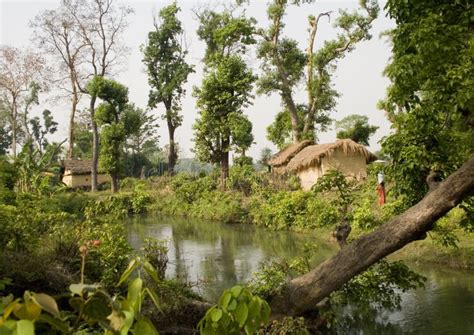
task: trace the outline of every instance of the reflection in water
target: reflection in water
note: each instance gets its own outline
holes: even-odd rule
[[[242,283],[248,280],[254,272],[258,270],[259,264],[265,260],[287,257],[294,257],[302,254],[305,243],[317,243],[319,247],[315,262],[319,262],[334,252],[335,247],[322,239],[310,234],[297,234],[285,232],[273,232],[250,225],[226,225],[197,220],[163,217],[135,217],[129,226],[129,240],[135,249],[140,249],[143,238],[150,237],[169,240],[168,245],[169,251],[168,255],[170,263],[165,274],[169,277],[175,277],[198,284],[199,293],[204,297],[211,300],[217,299],[223,290],[237,283]]]
[[[305,243],[318,244],[319,250],[314,263],[320,262],[335,252],[336,246],[313,234],[299,234],[288,232],[274,232],[248,225],[227,225],[191,219],[159,217],[137,217],[129,224],[129,240],[136,249],[140,248],[144,237],[168,239],[169,255],[170,262],[166,274],[170,278],[177,277],[197,284],[196,289],[204,298],[215,301],[223,290],[235,284],[247,281],[258,268],[260,263],[265,260],[286,257],[294,257],[303,253]],[[402,309],[398,311],[386,311],[374,313],[371,318],[367,313],[361,314],[349,308],[345,311],[352,311],[337,328],[339,334],[439,334],[474,335],[474,275],[460,272],[449,272],[433,267],[425,268],[412,265],[413,269],[428,278],[426,288],[402,294]]]

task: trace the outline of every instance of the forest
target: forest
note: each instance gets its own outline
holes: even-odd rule
[[[467,314],[448,313],[428,318],[432,328],[404,328],[389,317],[407,310],[407,298],[432,292],[432,272],[416,270],[422,266],[436,269],[438,275],[451,271],[451,282],[474,277],[474,6],[469,0],[443,1],[360,0],[355,8],[317,12],[317,0],[267,0],[265,20],[258,21],[249,10],[254,0],[237,0],[197,5],[192,12],[201,49],[199,62],[192,59],[180,1],[158,2],[155,14],[140,19],[153,21],[153,29],[143,36],[138,67],[143,67],[149,89],[145,108],[131,100],[132,77],[127,83],[116,79],[131,55],[125,38],[134,7],[116,0],[61,0],[51,9],[43,9],[30,19],[31,46],[22,48],[0,43],[0,334],[447,334],[473,334],[474,289],[472,282],[462,287]],[[378,117],[387,119],[392,129],[379,142],[381,149],[371,154],[369,142],[380,127],[359,111],[340,119],[336,114],[341,93],[336,83],[338,65],[362,44],[374,39],[374,24],[383,17],[390,19],[394,26],[380,35],[390,47],[390,57],[383,74],[389,82],[384,98],[377,103]],[[281,108],[265,125],[253,123],[247,112],[258,97],[277,97]],[[258,128],[265,128],[266,138],[278,149],[262,148],[259,158],[249,155]],[[192,159],[183,154],[179,141],[179,132],[192,132]],[[182,101],[192,95],[197,115],[191,129],[185,129],[189,106]],[[287,19],[292,8],[305,8],[308,14],[297,23]],[[305,45],[288,35],[288,26],[305,35]],[[336,129],[335,143],[321,143],[322,135]],[[195,248],[187,256],[179,238]],[[206,250],[218,250],[218,258],[204,258]],[[200,83],[189,88],[190,76],[198,74]],[[330,38],[321,38],[321,31],[330,27]],[[179,267],[188,258],[200,259],[194,263]],[[441,328],[435,319],[457,328]],[[207,283],[203,273],[219,279]],[[203,289],[206,285],[214,290],[212,297]],[[197,282],[188,278],[196,270]],[[297,247],[290,241],[305,240]],[[157,234],[169,228],[171,235]],[[195,249],[204,241],[207,249]]]

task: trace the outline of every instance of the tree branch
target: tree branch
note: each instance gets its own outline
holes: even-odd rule
[[[280,295],[274,297],[269,303],[276,318],[281,315],[298,315],[316,309],[316,304],[333,292],[339,289],[352,278],[383,258],[400,249],[411,242],[415,241],[432,229],[435,222],[467,197],[474,194],[474,156],[472,156],[462,167],[452,174],[435,189],[427,194],[419,203],[413,206],[403,213],[395,217],[374,231],[361,237],[340,250],[337,254],[330,258],[308,273],[290,281]]]

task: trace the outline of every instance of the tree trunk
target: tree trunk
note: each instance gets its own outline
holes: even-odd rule
[[[227,148],[229,147],[229,140],[228,138],[224,140],[223,139],[222,147],[224,151],[222,152],[221,163],[221,186],[224,191],[226,188],[226,180],[228,179],[229,175],[229,152]]]
[[[434,190],[428,193],[420,202],[389,221],[374,231],[354,241],[341,250],[334,256],[324,262],[308,273],[291,280],[281,294],[273,298],[270,303],[274,315],[300,315],[316,308],[316,304],[326,297],[332,292],[339,289],[349,280],[386,256],[400,249],[409,243],[426,237],[426,233],[433,228],[435,222],[467,197],[474,194],[474,155],[458,170],[451,175]]]
[[[73,92],[72,97],[72,107],[69,122],[69,146],[67,154],[67,158],[72,159],[74,155],[75,129],[74,130],[75,122],[75,116],[78,103],[78,94],[74,79],[72,79]]]
[[[173,123],[169,116],[168,118],[167,116],[167,121],[169,137],[169,142],[168,163],[168,169],[171,174],[174,174],[174,171],[177,160],[177,156],[176,147],[174,139],[174,135],[176,128]]]
[[[119,190],[119,179],[118,175],[114,173],[110,173],[111,181],[111,189],[112,193],[117,193]]]
[[[12,149],[13,157],[16,158],[17,156],[17,106],[16,97],[14,96],[12,100]]]
[[[97,178],[98,170],[99,148],[99,136],[97,124],[95,120],[95,109],[96,95],[92,95],[90,103],[90,111],[92,128],[93,136],[92,159],[91,174],[91,192],[97,192],[97,186],[98,182]]]
[[[301,136],[300,127],[300,121],[298,115],[297,107],[294,102],[290,92],[289,88],[284,88],[281,94],[282,99],[284,103],[290,114],[290,117],[292,129],[292,139],[294,143],[298,142],[299,141]]]

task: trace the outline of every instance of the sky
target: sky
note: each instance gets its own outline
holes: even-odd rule
[[[376,105],[378,101],[384,98],[389,81],[383,75],[383,71],[390,58],[390,46],[386,38],[380,38],[381,33],[395,26],[382,11],[374,23],[371,32],[373,39],[358,44],[355,50],[339,62],[334,77],[334,87],[342,95],[337,101],[336,112],[331,115],[334,119],[339,120],[351,114],[367,115],[371,124],[380,127],[370,141],[370,148],[373,152],[380,148],[379,140],[390,132],[390,125],[383,112],[377,109]],[[153,16],[164,6],[168,5],[170,1],[152,0],[129,0],[121,1],[134,9],[134,14],[129,16],[129,26],[121,38],[131,51],[115,79],[129,87],[129,99],[139,107],[147,107],[149,88],[140,50],[140,46],[146,42],[147,33],[153,29]],[[193,157],[192,126],[198,115],[195,100],[192,96],[192,87],[200,85],[202,78],[202,60],[206,46],[199,40],[195,32],[198,26],[193,10],[207,3],[215,3],[215,0],[177,0],[181,10],[179,17],[183,23],[189,50],[187,61],[195,66],[195,72],[189,76],[186,86],[187,92],[182,101],[183,124],[176,132],[176,138],[181,149],[181,157]],[[21,48],[34,47],[29,21],[45,9],[56,9],[59,5],[59,0],[0,0],[0,43]],[[335,37],[337,32],[332,26],[339,9],[357,9],[357,1],[318,0],[315,4],[290,7],[285,19],[286,26],[283,34],[298,41],[301,48],[306,48],[307,38],[307,16],[323,12],[332,11],[331,21],[321,19],[315,46],[316,51],[324,41]],[[266,137],[266,128],[273,120],[275,115],[282,109],[280,95],[275,94],[268,96],[255,96],[253,104],[244,111],[253,124],[254,143],[247,154],[258,159],[263,148],[268,147],[274,152],[279,151]],[[40,106],[34,109],[31,115],[38,115],[46,108],[50,109],[60,126],[53,139],[60,140],[67,138],[67,127],[70,107],[67,103],[41,97]],[[266,14],[266,0],[251,0],[246,14],[256,18],[260,28],[268,25]],[[320,143],[333,142],[336,138],[336,131],[332,129],[319,136]],[[160,146],[167,144],[167,130],[164,121],[160,121]],[[259,63],[252,52],[244,57],[253,68],[258,69]],[[297,102],[304,102],[306,95],[303,85],[296,92]],[[152,112],[160,116],[163,112],[164,108],[161,106]],[[86,98],[81,102],[86,105]]]

